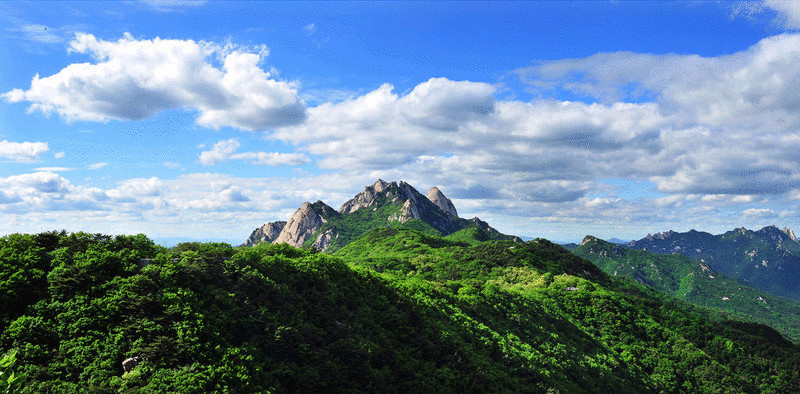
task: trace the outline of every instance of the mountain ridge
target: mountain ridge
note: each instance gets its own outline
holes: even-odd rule
[[[627,248],[641,250],[659,254],[680,253],[692,259],[705,262],[716,271],[744,281],[757,288],[782,296],[800,300],[800,244],[791,229],[785,227],[781,229],[773,225],[754,231],[741,227],[721,234],[715,235],[705,232],[693,230],[683,233],[673,231],[651,234],[637,241],[632,241],[625,245]]]
[[[455,205],[434,185],[425,196],[405,181],[389,182],[379,179],[344,203],[337,211],[320,200],[314,203],[304,202],[286,222],[279,221],[267,223],[254,230],[242,246],[254,246],[261,242],[274,243],[285,243],[296,247],[307,246],[322,251],[335,250],[354,240],[371,228],[391,226],[407,227],[437,236],[448,236],[469,228],[480,228],[482,232],[481,237],[488,239],[510,239],[522,242],[519,238],[501,233],[479,218],[467,219],[459,217]]]

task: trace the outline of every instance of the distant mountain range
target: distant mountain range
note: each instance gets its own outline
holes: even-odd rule
[[[322,251],[331,251],[336,250],[353,241],[371,229],[388,227],[409,228],[429,235],[444,236],[454,240],[471,241],[480,241],[506,239],[522,242],[518,237],[502,234],[478,218],[464,219],[459,217],[455,205],[436,187],[431,188],[425,196],[406,182],[387,182],[380,179],[344,204],[338,211],[321,201],[310,203],[305,201],[287,222],[279,221],[267,223],[253,231],[250,237],[244,242],[243,246],[254,246],[261,242],[274,243],[286,243],[296,247],[309,246]]]
[[[774,226],[769,226],[757,231],[740,228],[718,235],[693,230],[683,233],[671,231],[649,235],[641,240],[629,242],[625,247],[661,254],[679,253],[692,259],[704,262],[715,271],[731,277],[740,279],[756,288],[778,295],[800,300],[800,244],[792,231],[787,228],[780,229]]]
[[[715,271],[705,262],[693,260],[679,253],[665,255],[630,249],[588,235],[579,246],[572,251],[576,255],[592,262],[608,274],[615,276],[629,277],[650,287],[696,305],[710,308],[729,313],[737,317],[770,325],[795,341],[800,340],[800,304],[792,300],[772,295],[766,291],[760,290],[740,280]]]

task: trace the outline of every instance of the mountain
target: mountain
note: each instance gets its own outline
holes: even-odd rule
[[[387,182],[380,179],[348,201],[337,211],[320,201],[313,203],[303,203],[287,222],[276,222],[268,223],[254,231],[243,246],[254,246],[261,242],[276,243],[286,243],[295,247],[308,246],[323,251],[332,251],[338,249],[362,235],[370,229],[390,226],[395,227],[411,228],[428,234],[440,236],[452,236],[456,239],[478,241],[501,239],[514,239],[520,241],[518,238],[500,233],[478,218],[468,219],[459,218],[454,204],[436,187],[431,188],[425,196],[406,182]],[[273,235],[279,227],[278,236],[266,236],[268,228]]]
[[[769,325],[795,341],[800,341],[800,304],[793,300],[775,296],[765,291],[757,289],[742,281],[714,271],[707,263],[691,259],[681,254],[662,255],[639,250],[632,250],[588,235],[580,245],[571,252],[592,262],[610,275],[628,277],[653,288],[689,302],[695,305],[716,309],[740,318]]]
[[[798,392],[800,388],[800,348],[768,326],[735,320],[664,295],[631,280],[614,277],[547,240],[468,243],[430,235],[412,229],[385,226],[371,230],[332,254],[280,243],[236,248],[226,244],[183,243],[167,251],[142,235],[109,237],[99,234],[14,234],[0,238],[0,291],[9,296],[0,301],[0,353],[16,353],[16,361],[2,366],[22,379],[21,392],[595,392]]]
[[[754,287],[777,295],[800,300],[800,244],[792,231],[787,228],[780,229],[774,226],[769,226],[757,231],[740,228],[718,235],[692,230],[685,233],[670,231],[648,236],[640,240],[629,242],[626,247],[661,254],[679,253],[691,258],[707,263],[711,269],[725,275],[743,280]]]

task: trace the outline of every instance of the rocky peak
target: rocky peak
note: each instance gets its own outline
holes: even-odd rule
[[[792,230],[787,227],[785,227],[781,229],[782,232],[787,235],[790,239],[794,241],[798,241],[798,240]]]
[[[276,221],[274,222],[267,223],[253,231],[243,246],[254,246],[262,242],[271,243],[278,237],[285,226],[287,222],[285,221]]]
[[[359,209],[369,207],[376,205],[381,196],[395,197],[390,189],[397,189],[399,185],[395,182],[388,183],[380,179],[378,179],[375,183],[369,186],[365,187],[364,191],[356,195],[350,200],[343,204],[339,211],[340,213],[345,214],[351,213]]]
[[[763,228],[755,233],[760,236],[766,238],[773,243],[781,244],[785,241],[789,240],[797,242],[797,239],[791,229],[785,227],[780,229],[776,226],[772,225]]]
[[[292,216],[273,243],[285,243],[297,247],[302,246],[311,236],[318,229],[327,221],[326,216],[335,211],[324,203],[320,201],[313,204],[305,202],[300,207]]]
[[[503,234],[489,225],[488,223],[476,217],[468,220],[469,222],[473,223],[483,230],[492,237],[502,236]],[[522,239],[516,236],[509,238],[515,242],[521,243],[524,242]]]
[[[451,200],[444,195],[437,187],[432,187],[428,192],[426,196],[430,201],[441,209],[454,217],[458,217],[457,211]]]
[[[591,243],[595,243],[599,240],[595,237],[591,235],[586,235],[580,244],[579,246],[584,246]]]
[[[379,193],[384,191],[390,184],[391,183],[386,182],[381,179],[378,179],[374,184],[368,187],[367,188],[371,187],[374,191],[375,193]]]
[[[668,230],[670,231],[653,234],[648,234],[645,238],[648,240],[655,240],[653,239],[660,240],[664,240],[677,233],[672,230]]]
[[[451,209],[447,211],[427,197],[418,192],[414,187],[403,181],[389,183],[379,179],[372,185],[368,186],[360,193],[342,205],[339,211],[342,214],[348,214],[364,208],[374,209],[380,205],[391,204],[401,207],[399,211],[387,218],[388,222],[397,221],[405,223],[412,219],[421,219],[444,234],[448,234],[461,229],[457,223],[457,212],[451,201],[437,189],[430,195],[446,208],[448,203]]]

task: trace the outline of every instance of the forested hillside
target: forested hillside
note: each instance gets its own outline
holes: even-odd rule
[[[469,242],[430,236],[409,229],[377,229],[331,255],[279,244],[236,249],[226,244],[181,244],[170,250],[159,247],[145,237],[52,233],[0,237],[0,283],[3,293],[0,350],[18,352],[11,368],[21,379],[22,392],[119,392],[128,391],[231,392],[304,391],[459,392],[515,391],[610,392],[702,391],[741,392],[800,390],[800,349],[772,329],[758,324],[729,321],[629,281],[610,277],[592,264],[545,240]],[[126,373],[121,362],[134,356],[141,360]]]
[[[714,271],[707,263],[691,259],[679,253],[664,255],[629,249],[623,246],[587,236],[580,245],[572,251],[576,255],[591,261],[610,275],[628,277],[660,291],[699,306],[711,308],[727,313],[742,319],[763,323],[775,328],[789,338],[796,342],[800,341],[800,305],[794,300],[773,295],[765,291],[757,289],[745,282]]]
[[[774,226],[769,226],[757,231],[740,228],[717,235],[694,230],[684,233],[670,231],[648,236],[640,240],[630,242],[627,247],[654,253],[665,254],[679,253],[698,261],[703,261],[716,271],[731,277],[743,280],[755,287],[773,294],[794,299],[800,301],[800,244],[792,231],[787,228],[780,229]]]

